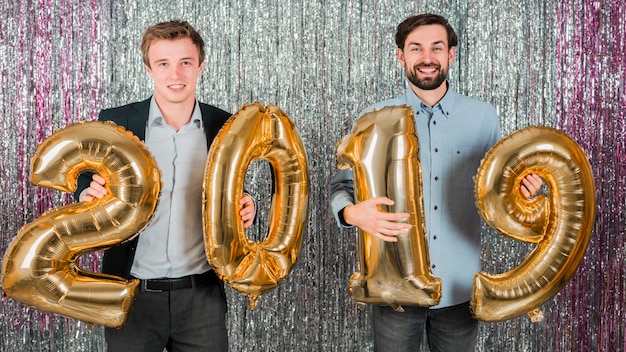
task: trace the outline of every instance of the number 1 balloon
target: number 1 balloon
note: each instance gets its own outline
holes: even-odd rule
[[[398,242],[394,243],[383,241],[359,229],[358,241],[359,273],[355,273],[351,279],[352,298],[357,302],[388,305],[399,311],[403,310],[402,305],[432,306],[437,304],[441,296],[441,280],[433,276],[429,266],[429,255],[424,220],[421,167],[417,157],[419,145],[415,132],[412,108],[405,106],[390,106],[367,113],[357,120],[350,134],[344,137],[337,147],[337,164],[339,168],[351,168],[354,176],[355,196],[357,203],[375,197],[387,197],[395,201],[393,206],[384,207],[384,211],[410,213],[409,222],[413,225],[408,234],[397,236]]]

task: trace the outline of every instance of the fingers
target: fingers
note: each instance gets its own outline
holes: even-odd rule
[[[369,233],[372,235],[386,242],[397,242],[398,240],[396,236],[390,235],[389,236],[381,233]]]
[[[89,186],[86,190],[81,200],[88,202],[92,201],[95,199],[99,199],[104,197],[108,192],[104,186],[106,181],[100,175],[94,174],[91,181]]]
[[[408,234],[412,226],[407,223],[400,223],[389,221],[381,221],[376,224],[371,231],[365,231],[372,235],[386,242],[398,242],[397,236],[404,235]]]
[[[106,183],[105,179],[97,174],[93,174],[92,176],[92,180],[97,182],[98,184],[103,185]]]
[[[244,195],[239,201],[239,203],[242,207],[239,213],[240,217],[244,224],[243,225],[244,228],[247,228],[253,224],[255,213],[255,205],[253,199],[248,195]]]
[[[343,213],[345,222],[358,227],[362,230],[384,241],[391,242],[397,242],[396,236],[407,234],[413,225],[406,222],[409,218],[409,213],[389,213],[381,210],[379,205],[394,205],[393,201],[384,197],[380,197],[367,200],[356,205],[346,206]]]
[[[87,194],[93,197],[98,198],[102,198],[107,194],[107,190],[104,186],[104,179],[99,176],[95,175],[94,176],[87,191]]]
[[[543,181],[539,175],[535,174],[530,174],[523,179],[520,188],[521,193],[527,198],[531,198],[539,191],[543,184]]]
[[[363,203],[371,203],[377,205],[386,205],[390,206],[394,204],[394,201],[386,197],[375,197],[362,202]]]
[[[242,216],[243,224],[243,228],[245,229],[249,227],[253,224],[253,217],[251,218],[243,218]]]
[[[240,198],[238,203],[243,206],[245,207],[246,204],[253,204],[254,203],[252,197],[249,195],[245,195]]]

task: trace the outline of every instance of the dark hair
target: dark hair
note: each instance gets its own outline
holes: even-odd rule
[[[419,14],[421,15],[412,16],[406,19],[397,26],[397,31],[395,37],[396,44],[399,49],[403,49],[407,37],[416,27],[427,25],[442,25],[446,30],[448,38],[448,48],[454,47],[458,45],[458,38],[452,26],[448,23],[447,19],[439,15],[433,14]]]
[[[149,67],[150,66],[148,54],[150,47],[154,41],[162,39],[171,40],[185,38],[190,38],[195,45],[197,46],[199,55],[199,63],[204,62],[205,56],[204,41],[198,32],[186,21],[173,20],[166,22],[162,22],[154,25],[147,28],[142,39],[141,50],[144,64]]]

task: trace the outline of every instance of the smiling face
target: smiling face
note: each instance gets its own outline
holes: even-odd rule
[[[444,84],[447,77],[449,68],[452,63],[455,53],[456,47],[448,47],[448,38],[446,30],[442,25],[435,24],[433,25],[424,25],[416,28],[407,36],[403,49],[397,49],[397,57],[400,63],[404,68],[408,79],[412,86],[413,90],[425,90],[423,91],[442,89],[444,94],[446,88]]]
[[[198,79],[204,66],[204,62],[199,62],[199,54],[197,46],[193,43],[191,39],[187,37],[173,40],[165,39],[154,40],[151,45],[148,53],[149,65],[146,65],[146,71],[153,78],[154,84],[154,96],[157,103],[161,107],[165,105],[174,104],[195,104],[195,93]]]

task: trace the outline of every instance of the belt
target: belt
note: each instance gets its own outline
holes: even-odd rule
[[[159,292],[193,288],[211,286],[217,284],[222,281],[217,276],[213,269],[202,274],[198,274],[186,276],[179,278],[165,278],[140,280],[140,290],[143,292]]]

